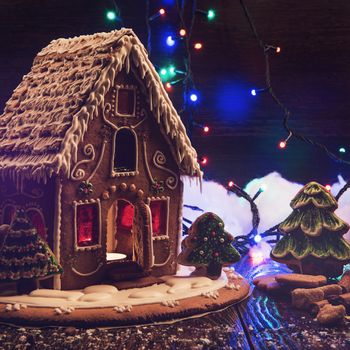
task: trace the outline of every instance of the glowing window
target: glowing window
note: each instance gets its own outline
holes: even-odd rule
[[[168,202],[165,200],[153,200],[150,202],[150,206],[152,217],[152,222],[153,236],[158,236],[167,235],[168,212]]]
[[[77,206],[76,218],[77,228],[76,233],[77,231],[77,243],[78,247],[82,247],[87,246],[94,245],[98,244],[99,240],[99,217],[98,206],[95,204],[83,204]]]
[[[122,229],[131,230],[132,228],[134,216],[134,206],[126,201],[122,200],[119,200],[117,206],[117,227]]]

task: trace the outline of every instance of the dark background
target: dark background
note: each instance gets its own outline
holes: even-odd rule
[[[285,150],[278,149],[278,143],[287,136],[282,126],[283,113],[267,93],[252,98],[250,88],[264,87],[264,60],[262,52],[253,36],[238,0],[197,0],[200,9],[216,8],[217,19],[209,23],[204,16],[196,16],[192,39],[203,42],[203,48],[200,53],[192,52],[194,81],[200,94],[200,102],[195,114],[196,121],[210,126],[212,131],[209,136],[203,136],[200,129],[194,129],[192,140],[199,154],[208,156],[209,161],[204,170],[207,178],[223,182],[232,179],[242,186],[250,180],[276,170],[287,179],[303,183],[314,179],[324,184],[334,182],[340,173],[347,179],[350,172],[350,165],[343,165],[329,159],[323,151],[295,139],[291,140]],[[265,43],[282,47],[282,53],[271,56],[272,85],[280,98],[292,112],[291,125],[300,133],[326,145],[330,150],[337,153],[340,146],[347,148],[350,160],[350,96],[350,2],[346,0],[245,0],[260,35]],[[94,0],[0,0],[0,111],[13,91],[30,68],[33,60],[38,51],[53,39],[111,30],[123,26],[133,28],[145,45],[147,44],[146,1],[139,0]],[[183,53],[181,44],[172,52],[165,47],[164,42],[167,33],[174,32],[180,27],[173,0],[150,0],[150,14],[156,12],[161,6],[167,8],[167,16],[154,20],[151,24],[152,61],[157,67],[173,62],[181,69]],[[123,21],[108,22],[105,17],[106,10],[115,8],[115,3],[118,7]],[[182,84],[177,84],[170,96],[179,110],[182,106]]]

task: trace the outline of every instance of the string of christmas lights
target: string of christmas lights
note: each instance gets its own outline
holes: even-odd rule
[[[165,88],[168,93],[172,93],[174,86],[182,83],[183,95],[182,99],[183,103],[179,113],[186,127],[187,132],[190,139],[195,128],[202,131],[202,135],[208,135],[210,131],[209,126],[199,123],[195,121],[195,115],[200,99],[200,95],[195,85],[192,68],[192,56],[193,52],[199,52],[203,47],[203,43],[199,41],[192,41],[192,34],[195,25],[197,16],[205,16],[209,22],[214,20],[216,16],[214,9],[203,10],[198,8],[196,0],[187,1],[185,0],[176,0],[174,5],[176,16],[178,22],[176,30],[170,33],[165,36],[165,45],[171,49],[171,54],[175,53],[173,59],[181,53],[183,69],[178,69],[174,63],[158,66],[157,69]],[[171,18],[174,14],[173,8],[159,8],[155,13],[150,14],[151,8],[149,0],[146,3],[147,48],[150,56],[152,47],[152,22],[161,16],[169,17],[168,25]],[[202,155],[197,158],[203,167],[208,163],[208,158]]]
[[[264,238],[272,238],[265,241],[268,243],[275,243],[280,240],[281,234],[278,230],[279,224],[272,227],[264,232],[260,233],[258,232],[258,228],[260,221],[260,217],[258,208],[255,201],[261,193],[265,192],[266,188],[263,184],[252,198],[246,191],[245,191],[237,185],[232,181],[230,181],[227,186],[227,190],[234,193],[239,197],[243,198],[248,201],[252,215],[252,229],[248,234],[244,235],[236,236],[233,244],[238,251],[243,255],[248,254],[250,247],[251,247],[259,243]]]
[[[198,123],[194,120],[194,111],[199,99],[199,94],[194,83],[192,67],[192,49],[199,50],[204,46],[201,42],[192,42],[191,38],[197,14],[206,16],[208,21],[212,21],[217,15],[213,9],[206,10],[197,9],[197,0],[192,0],[190,15],[189,25],[186,25],[185,14],[187,4],[185,0],[176,0],[176,8],[180,23],[180,27],[178,30],[178,38],[169,34],[166,38],[166,45],[170,47],[175,46],[176,41],[180,40],[183,44],[185,51],[183,59],[184,70],[176,69],[173,64],[166,67],[159,68],[159,74],[167,91],[171,92],[172,86],[181,82],[183,83],[183,106],[179,114],[187,119],[187,129],[190,136],[192,132],[192,128],[197,127],[201,129],[204,134],[208,134],[210,130],[209,126]],[[266,190],[263,185],[253,197],[231,181],[226,188],[231,192],[235,193],[238,197],[242,197],[249,202],[252,215],[252,230],[246,235],[236,236],[233,246],[242,254],[246,254],[250,247],[260,242],[262,238],[274,236],[277,237],[267,242],[274,243],[280,239],[280,234],[275,226],[263,233],[258,233],[258,228],[260,221],[259,211],[255,201],[261,193]],[[147,48],[150,56],[152,48],[152,28],[151,23],[158,18],[167,14],[166,8],[160,8],[152,14],[150,12],[150,0],[146,0]],[[106,18],[111,21],[122,21],[118,7],[115,4],[115,11],[110,10],[106,12]],[[186,218],[183,218],[183,233],[187,234],[189,226],[193,223]],[[209,160],[205,155],[199,158],[200,163],[205,166]],[[184,205],[192,210],[204,212],[204,210],[195,206]],[[269,46],[267,50],[274,49],[277,53],[281,49]],[[264,89],[251,91],[253,95],[260,92]]]
[[[271,52],[277,53],[277,54],[281,52],[281,48],[274,46],[265,44],[259,35],[245,3],[244,0],[239,0],[245,16],[248,22],[250,28],[261,49],[262,49],[265,61],[265,83],[266,87],[261,89],[251,89],[251,95],[256,97],[259,93],[268,92],[272,98],[283,111],[284,115],[283,120],[283,126],[288,134],[287,138],[279,142],[279,148],[282,149],[286,148],[288,141],[293,137],[311,145],[321,149],[332,159],[337,162],[350,165],[350,160],[345,160],[343,156],[346,151],[344,147],[340,147],[339,150],[340,156],[329,150],[325,145],[313,140],[312,139],[297,132],[289,126],[289,120],[291,116],[291,112],[279,98],[272,87],[271,80],[270,65],[269,56]],[[339,192],[336,197],[337,201],[343,193],[350,187],[350,179]]]

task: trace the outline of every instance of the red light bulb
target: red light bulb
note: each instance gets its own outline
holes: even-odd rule
[[[208,126],[204,126],[203,128],[203,132],[205,133],[209,133],[210,129]]]
[[[202,157],[201,159],[201,163],[202,165],[206,165],[208,162],[208,158],[206,157]]]
[[[280,47],[276,47],[276,51],[275,49],[276,53],[280,53],[281,52],[281,48]]]
[[[228,187],[231,188],[234,186],[234,182],[232,180],[228,182]]]
[[[194,44],[194,48],[197,50],[198,50],[202,49],[202,45],[203,47],[202,43],[198,42]]]
[[[325,185],[326,190],[329,192],[331,191],[331,185],[327,184],[328,185]]]
[[[159,10],[159,14],[162,15],[164,15],[166,11],[164,10],[166,9],[162,8]]]
[[[281,141],[279,144],[279,148],[282,149],[286,148],[287,143],[285,141]]]
[[[170,92],[172,90],[172,86],[171,83],[167,82],[165,85],[165,89]]]

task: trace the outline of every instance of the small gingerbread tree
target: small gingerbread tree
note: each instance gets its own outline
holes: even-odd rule
[[[30,291],[35,283],[37,279],[56,274],[62,273],[62,269],[56,260],[53,253],[46,242],[41,238],[26,215],[25,210],[18,210],[9,228],[2,248],[0,252],[0,281],[6,282],[19,281],[18,288],[19,292]]]
[[[321,274],[333,277],[340,275],[344,265],[350,262],[350,244],[342,237],[349,229],[349,225],[339,218],[334,212],[338,206],[337,202],[333,196],[322,186],[315,182],[310,182],[302,188],[291,202],[291,206],[293,211],[279,226],[279,231],[285,236],[276,244],[271,253],[271,258],[279,262],[287,264],[292,270],[308,274]]]
[[[240,259],[240,255],[232,245],[233,240],[233,236],[224,230],[224,222],[215,213],[204,213],[194,221],[189,230],[189,235],[182,241],[182,251],[178,257],[178,262],[183,265],[201,267],[207,267],[207,275],[212,278],[216,278],[220,276],[222,267],[236,262]]]

